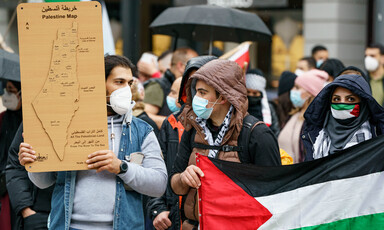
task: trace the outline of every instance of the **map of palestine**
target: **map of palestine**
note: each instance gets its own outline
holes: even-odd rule
[[[67,144],[68,129],[75,114],[79,107],[79,84],[77,74],[77,49],[79,44],[77,23],[73,21],[72,28],[67,29],[59,28],[57,32],[57,40],[53,41],[51,61],[49,71],[43,87],[36,97],[32,102],[33,109],[41,122],[45,131],[51,140],[53,148],[59,159],[62,161],[65,155],[65,148]]]

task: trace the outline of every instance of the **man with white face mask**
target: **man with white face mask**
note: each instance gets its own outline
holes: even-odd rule
[[[366,48],[365,52],[365,56],[364,63],[369,75],[370,80],[370,84],[372,91],[372,95],[380,105],[384,105],[384,84],[383,80],[384,76],[384,46],[380,44],[371,44]]]
[[[109,143],[110,148],[106,150],[101,150],[90,154],[86,163],[91,170],[86,171],[70,172],[29,173],[30,180],[41,189],[56,183],[52,198],[49,229],[144,229],[144,215],[142,201],[142,195],[158,197],[164,193],[167,182],[167,173],[158,142],[151,126],[139,119],[132,116],[132,108],[135,103],[131,101],[132,96],[130,86],[132,84],[135,67],[126,57],[113,55],[105,57],[106,97],[107,104]],[[19,159],[21,164],[33,162],[36,157],[32,147],[26,143],[20,143]],[[143,157],[141,162],[134,162],[137,156]]]

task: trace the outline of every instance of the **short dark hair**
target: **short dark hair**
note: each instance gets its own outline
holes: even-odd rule
[[[372,43],[368,45],[367,48],[375,48],[379,49],[381,55],[384,55],[384,46],[378,43]]]
[[[19,91],[21,91],[21,83],[19,81],[7,80],[12,83],[15,88]]]
[[[326,52],[327,50],[327,48],[325,46],[321,45],[315,45],[317,46],[313,47],[311,52],[312,56],[319,51],[325,50]]]
[[[106,81],[111,72],[113,68],[114,68],[118,66],[128,68],[132,71],[133,76],[137,76],[137,70],[134,64],[127,58],[123,56],[115,55],[108,55],[104,57],[105,67],[105,79]]]
[[[334,78],[338,76],[336,75],[345,69],[345,67],[343,63],[338,59],[332,58],[333,59],[328,59],[321,65],[319,69],[324,71],[328,73],[328,75],[333,77]]]
[[[312,57],[304,57],[299,60],[301,61],[306,61],[308,63],[308,67],[311,69],[316,68],[316,62],[314,58]]]

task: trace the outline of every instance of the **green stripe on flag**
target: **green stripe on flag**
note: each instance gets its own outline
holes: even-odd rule
[[[353,110],[355,106],[355,104],[331,104],[331,107],[336,110]]]
[[[314,226],[299,228],[296,229],[305,230],[312,230],[310,229],[323,230],[333,229],[342,230],[351,230],[372,229],[384,229],[384,213],[378,213],[380,214],[375,214],[362,216],[351,218],[341,220],[325,224],[318,225]]]

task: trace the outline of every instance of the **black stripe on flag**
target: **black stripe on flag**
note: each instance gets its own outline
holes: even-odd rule
[[[350,178],[362,176],[373,173],[384,171],[384,135],[364,142],[327,157],[312,161],[296,164],[283,166],[269,167],[259,167],[254,165],[229,162],[216,159],[209,158],[213,164],[230,178],[246,192],[253,197],[257,197],[276,194],[293,190],[302,187],[334,180]]]

